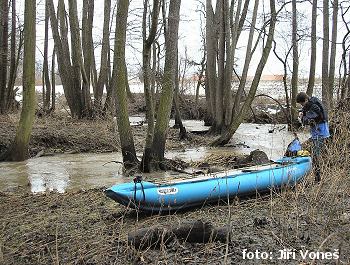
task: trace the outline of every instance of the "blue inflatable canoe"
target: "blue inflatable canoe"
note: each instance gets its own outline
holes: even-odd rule
[[[304,177],[311,169],[311,157],[303,157],[287,158],[285,157],[267,165],[255,166],[222,172],[199,175],[191,178],[170,180],[165,183],[150,182],[139,179],[129,183],[115,185],[105,191],[106,195],[117,202],[129,207],[148,212],[163,212],[172,211],[219,201],[224,199],[226,202],[228,197],[242,196],[263,192],[286,185],[292,186]]]

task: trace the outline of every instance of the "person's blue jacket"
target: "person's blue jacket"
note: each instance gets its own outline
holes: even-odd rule
[[[330,136],[329,130],[328,119],[328,115],[322,103],[318,98],[314,97],[310,97],[307,102],[304,106],[302,110],[303,114],[302,120],[303,124],[310,125],[311,131],[311,138],[314,139],[322,138],[326,138]]]

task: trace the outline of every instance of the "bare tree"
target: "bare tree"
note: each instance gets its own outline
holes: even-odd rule
[[[73,83],[75,88],[74,91],[82,98],[79,100],[81,103],[81,109],[80,109],[82,116],[90,116],[91,114],[90,82],[84,64],[83,58],[82,45],[80,34],[80,30],[78,17],[77,4],[76,0],[69,0],[69,15],[71,38],[72,59],[73,75]],[[90,58],[89,69],[90,73],[91,58]],[[91,49],[90,54],[87,58],[91,56]],[[84,7],[87,8],[85,3]],[[86,11],[82,13],[88,13]],[[87,36],[85,33],[85,39]]]
[[[143,23],[142,22],[143,36],[143,73],[144,91],[146,106],[147,113],[146,114],[148,127],[147,125],[147,129],[146,140],[141,166],[141,170],[144,172],[150,172],[151,151],[153,139],[154,131],[154,121],[155,115],[153,95],[151,87],[151,82],[152,77],[150,61],[151,61],[151,52],[156,36],[157,28],[158,24],[158,20],[160,9],[160,0],[153,0],[153,7],[149,35],[147,38],[147,20],[149,0],[144,0]],[[153,51],[154,56],[156,51]],[[155,62],[155,59],[152,60]]]
[[[23,104],[18,129],[13,143],[5,159],[13,161],[23,161],[29,157],[28,147],[35,115],[36,102],[35,91],[35,60],[36,38],[36,0],[25,0],[24,27],[24,50],[23,73]]]
[[[315,81],[316,58],[316,54],[317,48],[316,44],[317,40],[316,36],[317,24],[317,0],[313,0],[312,3],[312,12],[311,33],[311,47],[310,66],[308,84],[308,85],[306,93],[310,96],[313,94],[314,85]]]
[[[329,87],[329,0],[323,0],[323,39],[322,60],[322,100],[326,109],[329,109],[330,104],[329,106],[330,101],[329,92],[330,91]]]
[[[340,97],[341,99],[345,99],[348,95],[348,90],[349,92],[348,86],[350,86],[350,65],[348,69],[347,64],[346,54],[349,49],[350,46],[346,47],[346,42],[348,38],[350,35],[350,31],[349,22],[345,19],[346,13],[350,12],[350,6],[348,6],[344,11],[344,8],[341,4],[341,17],[347,31],[344,36],[342,42],[342,58],[343,72],[343,76],[341,84],[341,90]],[[349,51],[349,55],[350,57],[350,52]],[[349,64],[350,62],[350,58],[349,59]],[[349,72],[348,74],[348,70],[349,68]]]
[[[49,75],[48,58],[48,42],[49,22],[49,8],[47,0],[45,3],[45,27],[44,48],[43,69],[43,86],[46,88],[42,91],[44,92],[43,104],[43,108],[47,113],[50,109],[51,91],[51,84]]]
[[[299,62],[297,34],[298,27],[297,22],[297,7],[296,0],[292,0],[292,30],[293,60],[293,69],[292,73],[291,90],[291,117],[293,122],[296,121],[297,117],[296,97],[298,92],[298,76]]]
[[[101,56],[100,69],[98,77],[96,86],[94,90],[94,103],[96,111],[101,110],[102,106],[102,101],[103,89],[105,85],[107,88],[108,81],[108,74],[110,71],[110,67],[108,64],[108,56],[110,48],[109,39],[110,16],[111,10],[111,0],[104,0],[104,13],[103,34],[102,43]]]
[[[334,0],[333,3],[332,26],[332,30],[331,49],[330,53],[329,74],[329,105],[331,109],[333,106],[333,102],[334,84],[335,74],[336,54],[337,36],[338,26],[337,28],[338,18],[338,11],[339,7],[338,0]]]
[[[119,0],[118,3],[116,18],[115,38],[114,51],[113,70],[111,84],[112,89],[115,89],[116,93],[117,117],[118,128],[123,158],[124,166],[127,168],[131,167],[138,163],[135,150],[133,136],[131,129],[127,107],[128,103],[126,89],[127,82],[126,77],[125,52],[126,34],[126,30],[129,6],[129,0]]]
[[[163,160],[164,160],[165,147],[166,137],[169,125],[170,115],[172,105],[176,74],[176,60],[178,48],[178,33],[180,16],[179,16],[181,0],[170,0],[167,25],[165,35],[165,59],[164,72],[162,80],[162,92],[160,98],[155,127],[152,146],[152,158],[155,167],[164,168]]]
[[[262,52],[262,54],[258,65],[248,94],[242,107],[239,112],[237,116],[231,124],[227,131],[224,133],[217,139],[211,144],[215,146],[222,145],[228,143],[232,136],[236,131],[241,123],[243,119],[244,115],[248,110],[251,104],[254,99],[258,85],[260,81],[261,75],[267,61],[270,51],[272,47],[272,42],[274,37],[274,33],[276,21],[276,17],[275,2],[274,0],[270,0],[271,17],[268,24],[270,24],[266,42]]]
[[[74,78],[75,73],[71,63],[69,46],[68,41],[68,33],[67,26],[66,13],[64,4],[64,0],[59,0],[58,5],[58,19],[57,19],[54,6],[53,4],[53,0],[47,0],[50,16],[51,27],[52,33],[54,40],[57,57],[58,67],[66,99],[71,112],[71,116],[79,118],[82,117],[82,106],[81,97],[80,82],[77,82]],[[58,21],[60,22],[60,26],[58,25]]]
[[[7,112],[7,100],[8,96],[7,81],[8,61],[7,63],[8,57],[8,14],[9,16],[8,0],[0,0],[0,37],[1,35],[0,42],[0,113],[3,113]]]

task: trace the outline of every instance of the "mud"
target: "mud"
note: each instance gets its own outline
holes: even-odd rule
[[[255,197],[224,202],[170,215],[160,216],[149,216],[122,207],[105,197],[102,189],[93,189],[86,191],[60,193],[32,194],[21,188],[12,193],[0,193],[0,226],[0,263],[5,264],[212,264],[234,263],[239,264],[311,264],[311,259],[303,260],[299,254],[300,250],[331,252],[339,251],[340,263],[349,263],[350,251],[348,244],[350,237],[350,194],[349,185],[343,185],[336,190],[326,181],[319,185],[313,185],[308,179],[294,189],[275,192],[262,196],[258,194]],[[181,223],[186,220],[201,220],[210,222],[216,226],[229,226],[233,237],[228,243],[210,242],[206,244],[193,243],[175,239],[154,249],[152,248],[144,250],[135,249],[127,243],[128,232],[154,225]],[[244,250],[272,253],[272,260],[243,259]],[[295,249],[297,257],[283,260],[277,259],[284,248]],[[335,264],[337,260],[317,260],[316,264]],[[349,176],[336,181],[350,182]]]
[[[208,205],[185,212],[179,212],[172,215],[150,216],[120,206],[103,194],[104,187],[85,190],[69,190],[64,193],[50,192],[33,194],[26,185],[4,192],[0,192],[0,264],[168,264],[350,264],[350,218],[349,129],[349,115],[346,111],[336,127],[335,134],[326,160],[322,162],[322,182],[314,183],[314,177],[311,173],[304,181],[292,189],[272,190],[267,194],[258,194],[249,198],[237,198],[213,205]],[[127,236],[129,231],[164,223],[179,223],[193,219],[207,221],[218,227],[230,226],[232,237],[227,243],[210,242],[205,244],[185,242],[187,240],[173,240],[155,249],[151,248],[144,250],[135,249],[127,243]],[[82,143],[71,133],[65,131],[66,127],[76,128],[73,121],[60,120],[54,127],[52,134],[64,135],[70,144],[64,151],[75,148]],[[16,119],[8,121],[1,120],[1,144],[13,136],[5,134],[14,131]],[[115,128],[110,124],[101,122],[101,126],[107,130],[98,134],[109,139],[101,150],[107,146],[119,149],[109,137],[115,133]],[[51,123],[42,121],[36,128],[38,137],[50,133]],[[180,149],[191,143],[175,141],[177,131],[171,131],[169,144]],[[86,125],[75,135],[83,135],[91,133],[91,140],[95,127]],[[309,258],[303,259],[299,251],[314,252],[320,254],[316,260]],[[199,137],[191,140],[194,146],[205,145],[208,139]],[[45,148],[44,141],[33,141],[31,148]],[[247,146],[246,141],[234,139],[231,144]],[[280,256],[284,249],[289,249],[295,256]],[[144,129],[137,129],[135,135],[142,135]],[[267,253],[268,259],[261,259],[261,252]],[[253,253],[253,258],[245,257],[246,252]],[[6,122],[7,130],[2,128]],[[68,126],[62,126],[63,121]]]

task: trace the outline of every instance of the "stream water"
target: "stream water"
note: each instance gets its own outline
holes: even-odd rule
[[[18,186],[26,186],[33,192],[39,192],[52,191],[63,192],[69,189],[87,189],[97,187],[107,187],[117,183],[127,182],[131,180],[130,177],[123,176],[122,165],[110,161],[122,161],[121,152],[97,154],[93,153],[71,154],[64,154],[48,157],[33,158],[23,162],[12,162],[0,163],[0,191],[11,190]],[[283,156],[287,146],[294,136],[287,130],[286,125],[254,124],[241,124],[241,125],[229,143],[229,147],[221,148],[216,148],[202,147],[194,149],[178,150],[173,150],[166,153],[166,157],[171,158],[177,157],[185,161],[197,161],[202,159],[211,154],[217,154],[231,152],[238,154],[249,154],[252,150],[259,149],[263,151],[268,155],[270,159],[275,159]],[[207,129],[203,126],[201,121],[184,121],[185,125],[193,131]],[[298,133],[302,141],[307,140],[307,133]],[[170,173],[156,173],[166,175]]]

